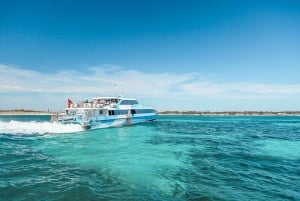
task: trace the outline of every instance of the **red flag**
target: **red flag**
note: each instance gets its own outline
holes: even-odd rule
[[[72,100],[70,99],[68,99],[68,108],[72,107],[71,106],[71,104],[73,104]]]

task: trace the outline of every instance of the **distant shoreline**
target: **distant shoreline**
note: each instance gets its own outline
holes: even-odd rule
[[[231,111],[213,112],[207,111],[203,112],[199,111],[187,111],[183,112],[177,111],[165,111],[158,114],[163,115],[189,115],[208,116],[300,116],[300,111],[281,111],[277,112],[269,111]]]
[[[164,112],[159,112],[159,115],[177,115],[179,116],[184,115],[188,115],[209,116],[300,116],[300,111],[281,111],[277,112],[269,111],[226,111],[218,112],[204,111],[206,112],[200,111],[162,111]],[[0,115],[55,115],[59,113],[60,112],[49,112],[43,111],[25,110],[21,109],[23,110],[0,110]]]
[[[27,115],[53,115],[58,113],[56,112],[49,112],[41,111],[25,110],[0,110],[0,115]]]

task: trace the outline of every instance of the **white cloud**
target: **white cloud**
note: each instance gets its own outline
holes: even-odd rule
[[[272,97],[287,96],[300,95],[300,84],[296,85],[277,85],[259,84],[253,83],[255,84],[245,83],[229,83],[207,82],[196,82],[182,85],[182,88],[190,94],[197,96],[208,96],[232,98],[232,99],[239,98],[265,98]]]
[[[117,84],[122,92],[129,95],[158,96],[164,95],[166,92],[170,92],[170,89],[194,78],[196,76],[190,73],[181,75],[172,73],[154,74],[147,74],[142,72],[130,70],[123,70],[119,67],[117,68],[111,65],[109,66],[92,67],[87,70],[79,71],[63,71],[52,74],[43,73],[21,69],[16,67],[4,65],[0,65],[0,88],[1,92],[28,92],[61,93],[103,93],[103,94],[107,93],[111,94],[114,93],[114,84]]]
[[[297,96],[299,99],[300,91],[300,84],[294,85],[277,85],[262,83],[240,83],[217,81],[210,75],[206,76],[202,76],[198,73],[186,73],[182,74],[166,72],[164,73],[145,73],[140,71],[130,70],[126,70],[119,66],[109,65],[96,66],[83,68],[83,71],[75,70],[65,70],[55,73],[47,73],[24,69],[14,66],[0,64],[0,95],[1,99],[8,98],[3,96],[8,94],[29,93],[41,93],[45,96],[49,95],[45,100],[51,99],[51,104],[55,103],[52,97],[54,93],[63,94],[60,96],[56,96],[57,102],[71,94],[74,96],[83,97],[88,94],[93,96],[100,95],[115,95],[114,85],[117,83],[120,93],[126,96],[131,96],[139,98],[157,98],[161,100],[179,100],[183,98],[186,100],[193,99],[217,99],[221,100],[256,99],[258,100]]]

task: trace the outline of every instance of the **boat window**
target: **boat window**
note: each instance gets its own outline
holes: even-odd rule
[[[124,100],[119,104],[122,105],[134,105],[139,103],[135,100]]]
[[[137,114],[150,113],[155,113],[157,112],[153,109],[137,109],[136,112]]]
[[[115,115],[125,115],[129,112],[126,110],[116,110],[115,113]]]
[[[109,115],[115,115],[115,111],[113,110],[109,110]]]

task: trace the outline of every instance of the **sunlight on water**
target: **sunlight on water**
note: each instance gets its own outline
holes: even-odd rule
[[[78,132],[83,130],[81,126],[79,125],[65,125],[56,123],[46,122],[40,122],[32,121],[28,122],[18,121],[10,120],[12,121],[6,122],[0,121],[0,133],[19,134],[37,134],[58,133],[65,133]]]

